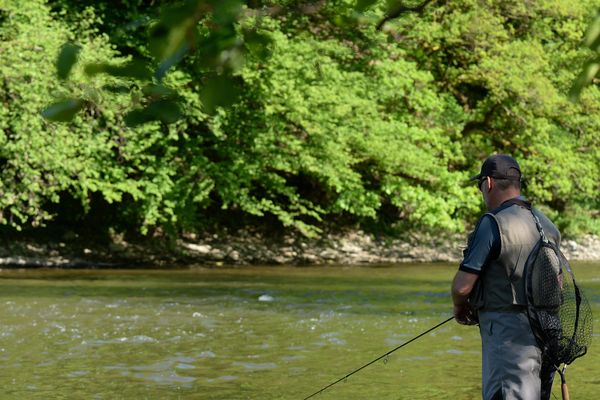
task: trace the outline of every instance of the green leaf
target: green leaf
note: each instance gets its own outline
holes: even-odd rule
[[[168,57],[161,62],[156,71],[155,74],[156,79],[161,80],[170,68],[179,63],[185,56],[190,48],[189,44],[186,40],[180,47],[180,48]]]
[[[216,76],[209,79],[203,88],[200,93],[200,98],[203,104],[204,111],[208,114],[213,114],[216,110],[217,107],[226,107],[234,103],[238,98],[240,94],[240,90],[231,76]]]
[[[177,97],[178,93],[177,91],[171,88],[161,85],[157,85],[151,84],[143,87],[142,91],[146,96],[157,99],[159,98],[163,99],[168,98],[172,98]]]
[[[229,29],[223,29],[218,32],[213,32],[202,40],[202,46],[199,50],[200,59],[199,64],[203,67],[214,70],[222,70],[224,66],[229,70],[235,71],[240,69],[243,64],[244,60],[242,48],[243,43],[233,28]]]
[[[355,8],[355,10],[359,12],[363,12],[377,2],[377,0],[357,0]]]
[[[584,45],[595,51],[599,51],[600,41],[600,14],[598,14],[589,26],[585,35],[584,40]]]
[[[58,102],[51,105],[44,109],[41,113],[44,118],[48,120],[59,122],[67,122],[71,121],[77,112],[82,109],[85,103],[82,99],[71,99],[59,102]]]
[[[244,43],[248,51],[263,60],[267,58],[271,55],[271,51],[270,46],[273,42],[270,36],[264,33],[257,32],[256,30],[246,30],[244,33]]]
[[[138,126],[153,120],[150,115],[149,116],[145,109],[138,109],[128,112],[124,117],[124,121],[127,126],[132,127]]]
[[[102,89],[108,91],[108,92],[117,94],[120,93],[128,93],[132,90],[130,86],[128,85],[118,85],[109,84],[102,86]]]
[[[150,104],[147,109],[149,113],[155,116],[159,120],[165,123],[170,124],[175,122],[180,119],[182,115],[179,106],[176,101],[170,100],[160,100]]]
[[[242,3],[238,0],[218,0],[213,2],[213,21],[217,24],[224,26],[234,24],[236,23],[238,19],[242,9]]]
[[[132,78],[140,80],[149,80],[152,76],[152,72],[147,61],[140,59],[133,59],[127,63],[120,65],[113,65],[106,63],[97,63],[87,64],[84,69],[85,73],[90,76],[105,73],[112,76]]]
[[[585,87],[590,84],[597,74],[600,69],[600,59],[596,59],[598,60],[589,61],[585,64],[582,71],[576,79],[573,84],[569,92],[569,99],[572,101],[576,101]]]
[[[127,126],[134,127],[152,121],[160,121],[169,124],[176,122],[182,115],[178,104],[172,100],[159,100],[154,102],[153,102],[144,108],[134,110],[126,114],[124,119]]]
[[[155,59],[161,61],[165,60],[177,53],[184,45],[191,46],[190,40],[194,38],[193,29],[198,21],[198,8],[202,5],[201,1],[188,0],[178,7],[169,7],[164,10],[159,21],[150,30],[150,35],[149,48],[150,52]]]
[[[65,43],[62,47],[60,52],[57,58],[56,64],[57,72],[58,77],[63,80],[67,79],[74,65],[77,61],[78,55],[82,47],[72,43]]]

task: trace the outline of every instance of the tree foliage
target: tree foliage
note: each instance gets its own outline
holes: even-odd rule
[[[580,66],[591,54],[580,43],[597,3],[550,0],[531,4],[515,1],[483,1],[424,2],[407,7],[401,2],[347,1],[306,3],[291,1],[247,1],[123,2],[121,13],[112,13],[113,2],[50,1],[0,2],[0,101],[1,159],[0,180],[2,222],[18,227],[42,223],[67,212],[73,198],[81,204],[80,217],[95,210],[99,198],[115,215],[105,222],[132,229],[200,230],[231,218],[290,227],[309,235],[332,223],[391,230],[460,231],[476,217],[482,206],[476,187],[465,184],[489,153],[508,152],[520,160],[527,179],[527,195],[548,212],[568,235],[600,231],[597,220],[600,137],[597,133],[600,92],[593,86],[582,89],[579,103],[568,102],[567,94]]]

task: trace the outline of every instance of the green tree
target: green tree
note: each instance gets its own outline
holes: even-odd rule
[[[578,103],[569,102],[566,95],[582,64],[591,54],[579,45],[595,3],[554,0],[525,5],[516,1],[485,1],[423,2],[407,8],[395,2],[355,1],[304,3],[286,1],[145,3],[140,1],[125,2],[121,14],[110,13],[112,3],[99,1],[92,6],[74,0],[7,2],[0,6],[2,78],[0,122],[4,134],[1,176],[3,218],[15,226],[41,223],[73,198],[92,213],[97,199],[111,204],[116,223],[135,229],[201,230],[212,224],[230,220],[291,227],[309,235],[332,223],[392,230],[460,231],[475,219],[482,205],[475,187],[465,184],[490,152],[507,152],[519,158],[527,176],[527,195],[556,219],[567,235],[600,231],[597,220],[599,157],[598,113],[599,99],[597,87],[585,88]]]

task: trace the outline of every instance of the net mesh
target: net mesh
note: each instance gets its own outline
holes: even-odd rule
[[[527,283],[530,318],[534,332],[544,354],[557,366],[561,364],[569,364],[586,353],[591,342],[593,321],[590,305],[577,285],[569,263],[559,250],[549,243],[540,242],[540,246],[533,261],[528,267],[528,279]]]

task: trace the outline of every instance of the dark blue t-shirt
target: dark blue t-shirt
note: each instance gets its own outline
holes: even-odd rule
[[[473,273],[478,275],[482,272],[482,268],[490,261],[495,259],[499,256],[501,246],[499,229],[496,221],[490,215],[486,214],[480,220],[470,237],[467,249],[465,249],[463,261],[461,263],[459,269],[465,272]]]

